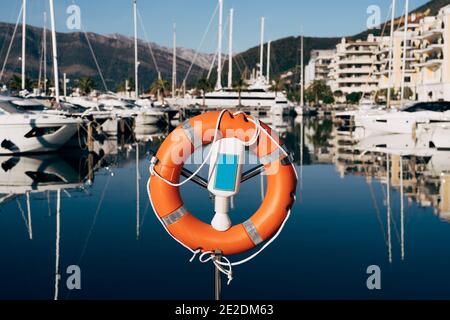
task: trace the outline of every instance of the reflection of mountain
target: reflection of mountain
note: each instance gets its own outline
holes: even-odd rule
[[[0,194],[6,195],[2,198],[4,198],[14,195],[29,193],[49,191],[61,189],[71,189],[79,187],[83,185],[84,180],[89,173],[88,162],[86,158],[82,156],[78,156],[70,158],[61,156],[57,154],[51,154],[45,155],[21,157],[0,157]]]

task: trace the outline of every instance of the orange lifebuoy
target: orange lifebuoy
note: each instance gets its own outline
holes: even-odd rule
[[[295,200],[295,193],[297,182],[295,170],[289,158],[285,154],[277,152],[279,148],[267,135],[261,134],[252,150],[257,155],[264,166],[267,177],[267,188],[266,195],[260,207],[249,220],[224,232],[220,232],[198,219],[185,208],[178,187],[170,185],[158,177],[151,176],[148,184],[150,199],[157,214],[171,235],[187,247],[193,250],[212,251],[219,251],[226,255],[231,255],[243,253],[254,248],[261,243],[269,239],[280,229],[288,214]],[[191,156],[195,149],[213,142],[217,122],[220,116],[220,138],[237,138],[244,142],[250,141],[255,134],[255,126],[246,115],[240,114],[235,116],[229,112],[222,113],[216,112],[210,112],[195,117],[176,128],[163,143],[156,154],[157,162],[153,169],[161,177],[175,184],[179,182],[182,169],[186,160]],[[266,132],[282,144],[279,138],[275,136],[267,125],[260,123]]]

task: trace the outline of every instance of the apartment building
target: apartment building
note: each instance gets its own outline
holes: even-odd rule
[[[330,79],[330,66],[336,51],[334,50],[311,50],[311,56],[310,60],[308,64],[305,68],[305,86],[307,87],[315,80],[320,80],[324,81],[328,83]]]
[[[443,100],[450,101],[450,4],[440,10],[437,16],[423,18],[416,30],[413,41],[416,46],[414,54],[417,61],[414,65],[417,73],[417,92],[419,101],[432,101]]]
[[[391,88],[399,99],[404,74],[404,83],[410,93],[407,99],[422,101],[434,101],[443,100],[450,101],[450,4],[440,9],[438,16],[427,16],[430,11],[409,15],[408,28],[406,35],[406,43],[404,43],[404,18],[398,18],[394,24],[395,28],[393,46],[392,64],[389,63],[390,51],[390,36],[378,37],[370,34],[366,40],[348,40],[343,38],[334,50],[315,50],[311,52],[311,59],[305,70],[306,87],[314,80],[325,80],[333,92],[340,91],[345,95],[350,93],[359,92],[372,95],[379,90]],[[404,45],[406,45],[406,55],[405,70],[403,73],[403,63]]]
[[[377,91],[379,82],[377,72],[378,61],[377,56],[380,41],[385,41],[390,37],[376,37],[370,34],[366,40],[347,40],[343,38],[336,48],[336,53],[331,63],[330,82],[329,82],[331,89],[335,92],[340,91],[344,94],[359,92],[366,94]]]
[[[393,38],[392,57],[392,64],[389,63],[390,53],[390,37],[383,37],[379,45],[379,49],[377,53],[377,74],[379,82],[379,90],[391,88],[392,92],[396,94],[398,99],[401,91],[403,72],[404,36],[405,38],[404,27],[402,27],[395,31]],[[406,44],[405,77],[405,87],[410,88],[411,96],[406,97],[409,99],[416,99],[417,72],[415,66],[418,60],[415,54],[416,45],[413,40],[415,31],[419,25],[419,22],[410,21],[406,37]]]

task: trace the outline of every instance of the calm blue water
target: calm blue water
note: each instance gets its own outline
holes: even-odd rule
[[[71,183],[77,185],[61,192],[60,274],[58,299],[213,299],[214,270],[211,264],[189,263],[190,254],[169,237],[156,219],[149,204],[146,189],[148,174],[148,150],[157,148],[158,141],[140,144],[139,171],[139,222],[136,213],[136,150],[134,144],[122,145],[116,154],[90,159],[95,171],[93,175],[89,173],[88,157],[76,154],[14,159],[2,158],[1,190],[17,193],[0,204],[0,299],[53,299],[55,292],[56,210],[56,190]],[[304,154],[301,162],[299,149],[301,125],[291,123],[286,134],[290,148],[296,150],[297,167],[302,177],[291,219],[277,241],[251,263],[235,268],[235,279],[230,286],[223,286],[223,299],[431,299],[450,298],[450,258],[448,247],[450,240],[450,224],[440,217],[444,196],[440,191],[439,177],[430,176],[425,169],[415,172],[416,182],[405,187],[404,236],[402,241],[400,191],[393,181],[390,193],[392,218],[389,237],[387,214],[387,187],[382,178],[369,178],[353,170],[351,160],[342,168],[339,149],[335,145],[330,121],[310,120],[304,124]],[[257,177],[243,185],[232,213],[237,222],[251,215],[261,202],[261,179]],[[210,219],[213,206],[206,190],[191,184],[183,189],[183,196],[189,209],[206,220]],[[82,272],[82,291],[66,290],[66,267],[79,264]],[[374,292],[366,288],[366,267],[379,264],[382,272],[382,290]],[[375,155],[381,164],[367,166],[381,177],[385,169],[381,156]],[[404,169],[407,173],[411,163],[420,161],[414,158],[404,160]],[[29,190],[31,227],[28,218],[27,195]],[[432,202],[438,195],[440,203]],[[435,187],[422,188],[428,183]],[[402,260],[402,242],[404,246],[404,256]],[[5,174],[14,171],[14,177]]]

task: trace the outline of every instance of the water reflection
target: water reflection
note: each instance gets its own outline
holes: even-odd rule
[[[10,274],[15,281],[2,277],[1,282],[6,284],[0,292],[0,297],[36,298],[174,298],[208,298],[208,284],[202,285],[205,269],[197,266],[182,272],[186,258],[180,248],[167,237],[156,221],[150,218],[152,211],[146,192],[149,153],[157,150],[169,132],[152,126],[136,127],[132,136],[107,136],[94,141],[93,152],[69,149],[57,154],[21,157],[0,157],[0,243],[6,244],[2,250],[9,263],[0,267],[0,274]],[[348,216],[337,216],[320,206],[327,202],[344,203],[352,218],[363,215],[360,210],[374,210],[382,237],[371,243],[374,247],[381,242],[387,262],[400,261],[395,258],[396,240],[400,244],[400,257],[405,260],[412,254],[408,247],[408,217],[414,205],[425,208],[426,217],[433,217],[432,212],[444,221],[450,222],[450,150],[436,147],[436,143],[447,131],[432,130],[422,135],[373,135],[362,130],[344,131],[329,117],[305,118],[263,118],[278,131],[293,154],[300,175],[298,197],[302,218],[297,220],[298,206],[279,247],[280,255],[298,249],[299,256],[287,255],[298,268],[316,269],[329,264],[329,260],[315,257],[313,252],[320,252],[326,242],[334,250],[333,244],[344,238],[349,228],[356,228]],[[253,212],[265,195],[263,176],[243,186],[242,194],[234,199],[233,206],[245,212]],[[88,290],[77,294],[68,292],[64,287],[64,273],[66,265],[78,263],[86,274]],[[193,207],[194,212],[208,211],[212,206],[206,193],[193,186],[187,193],[187,205]],[[228,289],[232,294],[231,298],[242,297],[247,277],[261,277],[266,268],[260,270],[253,265],[242,271],[242,280]],[[21,283],[20,273],[14,269],[24,270],[41,275],[42,279],[31,292],[24,292],[15,282]],[[294,298],[309,297],[306,290],[291,290],[276,277],[267,280],[274,290],[288,294],[279,298]],[[355,178],[367,180],[368,201],[362,203],[353,189]],[[285,273],[297,288],[309,282],[308,272],[289,272]],[[366,261],[367,249],[339,262],[351,266],[352,261]],[[111,291],[107,282],[108,277],[116,279],[122,292]],[[322,284],[316,276],[314,286],[326,293],[329,288],[329,280]],[[165,272],[174,274],[173,287],[158,276]],[[248,298],[271,298],[257,293],[244,295]],[[190,280],[199,285],[198,293],[192,293]],[[21,252],[20,259],[10,247],[16,244]],[[314,232],[308,229],[316,218],[320,217]],[[346,243],[345,251],[357,250],[353,243]],[[260,257],[268,266],[274,256]],[[323,201],[322,189],[335,194],[326,195],[328,201]],[[39,262],[28,263],[34,255],[40,255]],[[327,230],[330,235],[325,238],[318,226]],[[345,275],[343,281],[354,281],[351,275]],[[328,170],[328,166],[335,171],[336,180]],[[271,290],[252,290],[252,292],[270,292]],[[51,282],[51,293],[47,286]]]
[[[450,209],[449,205],[450,193],[448,186],[448,181],[450,174],[450,150],[436,148],[431,140],[431,136],[426,132],[420,136],[415,137],[407,134],[379,135],[365,133],[362,128],[352,132],[344,132],[334,129],[332,147],[336,166],[342,177],[349,175],[361,175],[366,177],[369,183],[373,178],[403,193],[409,202],[415,202],[424,207],[433,207],[435,214],[444,220],[450,223]],[[450,137],[449,132],[443,132],[447,138]]]

